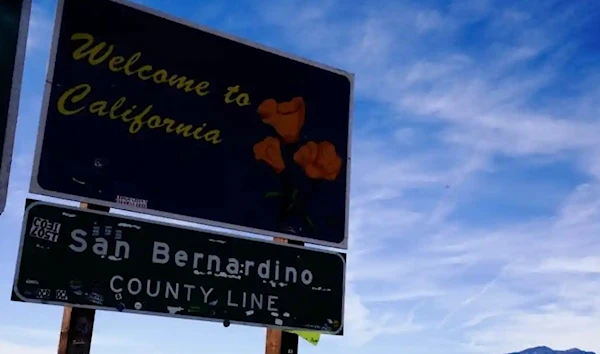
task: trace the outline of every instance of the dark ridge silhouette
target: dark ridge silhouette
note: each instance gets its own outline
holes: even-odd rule
[[[542,346],[538,347],[527,349],[523,351],[511,353],[507,353],[510,354],[597,354],[593,352],[583,351],[575,348],[566,350],[565,351],[555,350],[545,346]]]

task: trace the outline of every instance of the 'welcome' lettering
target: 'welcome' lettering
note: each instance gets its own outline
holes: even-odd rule
[[[177,89],[186,92],[193,92],[199,96],[204,96],[210,93],[208,89],[211,84],[207,81],[202,81],[198,82],[185,76],[181,76],[176,74],[169,74],[167,70],[160,68],[156,69],[149,65],[142,65],[135,69],[134,66],[142,57],[142,52],[136,52],[128,58],[121,56],[112,56],[115,47],[104,42],[95,43],[94,37],[88,33],[74,33],[71,37],[71,41],[83,41],[83,43],[73,51],[72,57],[76,60],[82,60],[86,59],[90,65],[95,66],[107,62],[108,69],[113,72],[122,72],[129,76],[134,76],[143,81],[148,81],[157,84],[166,84]]]

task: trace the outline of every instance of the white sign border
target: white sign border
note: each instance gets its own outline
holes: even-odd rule
[[[224,232],[200,230],[189,227],[129,216],[90,209],[84,209],[76,207],[35,200],[33,200],[25,209],[17,258],[13,283],[13,293],[22,301],[28,303],[47,304],[52,305],[77,307],[105,311],[150,315],[153,316],[197,320],[212,322],[223,323],[223,319],[206,318],[202,317],[161,313],[131,309],[125,309],[121,311],[109,307],[74,304],[66,302],[53,301],[49,301],[38,299],[30,299],[23,296],[19,291],[18,284],[24,241],[27,234],[27,223],[30,210],[39,205],[45,205],[64,209],[125,219],[137,222],[155,224],[175,228],[210,233],[222,236],[230,236],[255,242],[266,243],[282,247],[291,247],[321,253],[325,253],[336,255],[341,259],[343,266],[341,297],[341,309],[340,328],[336,331],[322,331],[315,329],[300,328],[239,321],[228,321],[232,324],[264,328],[273,328],[282,330],[305,331],[315,331],[324,334],[337,335],[341,333],[344,327],[346,278],[346,260],[340,252],[320,250],[291,244],[270,241],[240,236],[235,236]]]
[[[43,98],[40,121],[38,131],[29,191],[30,193],[98,205],[161,217],[196,223],[260,235],[264,236],[277,237],[345,250],[348,250],[349,223],[351,152],[354,94],[354,74],[350,73],[315,62],[298,56],[291,55],[269,47],[230,35],[221,32],[183,19],[178,18],[142,5],[123,0],[106,0],[126,6],[205,32],[277,55],[345,76],[350,82],[350,96],[346,169],[346,191],[344,237],[340,243],[336,243],[299,236],[292,234],[282,233],[248,227],[205,219],[187,216],[112,202],[47,190],[41,187],[37,181],[41,153],[54,71],[64,4],[64,0],[59,0],[57,6],[54,30]],[[237,238],[237,235],[230,235]]]

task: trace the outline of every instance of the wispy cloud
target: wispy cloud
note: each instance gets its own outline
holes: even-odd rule
[[[29,354],[47,354],[51,353],[56,352],[57,348],[56,346],[51,346],[47,345],[41,346],[20,344],[16,344],[16,343],[4,340],[0,340],[0,350],[2,353]]]
[[[16,341],[26,339],[30,340],[53,341],[57,341],[60,333],[60,328],[44,329],[27,327],[11,326],[0,326],[0,331],[1,335]],[[145,344],[141,340],[130,339],[124,336],[118,336],[102,334],[94,334],[93,341],[94,346],[107,347],[120,347],[118,348],[128,347],[149,348],[149,345]]]
[[[50,50],[50,41],[53,29],[54,8],[47,7],[35,2],[31,10],[31,15],[29,21],[29,28],[27,42],[27,49],[28,53],[35,51]]]
[[[600,126],[596,118],[598,111],[597,66],[580,64],[599,57],[600,52],[589,52],[588,38],[579,34],[596,19],[598,6],[587,3],[538,3],[475,1],[453,1],[448,7],[436,2],[361,3],[349,9],[334,1],[315,9],[316,3],[281,2],[263,13],[269,26],[280,28],[281,40],[293,51],[356,72],[359,118],[354,139],[349,280],[358,293],[353,301],[362,305],[347,308],[362,314],[362,323],[374,323],[390,312],[397,314],[393,322],[402,323],[403,317],[416,303],[425,302],[414,314],[416,336],[445,338],[452,334],[456,351],[503,352],[540,344],[561,347],[579,346],[599,350],[600,344],[588,330],[579,335],[559,336],[561,330],[575,333],[583,326],[600,325],[594,317],[573,310],[582,297],[568,298],[558,291],[568,279],[576,290],[598,281],[595,255],[600,246],[594,235],[598,224],[596,183]],[[546,190],[557,196],[536,201],[543,183],[552,183],[544,173],[559,174],[568,182],[566,189]],[[534,187],[515,194],[517,185],[504,177],[513,169],[533,174],[526,179]],[[385,332],[362,328],[364,343]],[[422,343],[424,353],[436,350]],[[503,191],[489,197],[496,188]],[[522,212],[512,212],[511,205]]]
[[[418,353],[504,353],[542,344],[558,348],[580,347],[600,352],[600,300],[596,300],[600,285],[600,243],[597,236],[600,223],[600,122],[600,75],[597,64],[600,54],[596,37],[600,6],[597,2],[546,1],[542,2],[460,0],[450,1],[380,1],[362,2],[285,0],[276,2],[243,2],[231,11],[218,3],[198,12],[169,9],[166,3],[151,4],[168,12],[190,12],[187,16],[252,39],[356,73],[356,101],[352,168],[351,234],[346,305],[346,335],[342,338],[325,338],[324,343],[376,347],[380,338],[396,340],[397,347]],[[43,17],[32,22],[29,47],[33,48],[49,41]],[[22,200],[26,183],[15,176],[12,198]],[[15,171],[25,170],[30,162],[27,153],[15,158]],[[31,136],[34,127],[24,126],[22,133]]]
[[[29,354],[44,354],[55,353],[57,349],[60,332],[60,327],[50,328],[24,327],[18,326],[0,326],[0,350],[2,353]],[[102,333],[95,333],[92,340],[94,351],[110,353],[137,353],[160,354],[150,343],[131,336],[124,336]]]

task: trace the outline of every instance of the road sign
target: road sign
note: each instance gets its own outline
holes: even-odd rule
[[[108,0],[61,0],[58,5],[57,32],[54,37],[30,191],[34,193],[256,233],[347,249],[349,182],[349,134],[353,79],[352,75],[174,19],[138,5]]]
[[[343,325],[345,258],[343,254],[259,240],[232,237],[91,210],[55,205],[49,203],[29,200],[25,214],[14,286],[15,300],[76,307],[207,320],[286,329],[310,330],[340,335]]]
[[[3,138],[0,142],[0,214],[5,210],[9,178],[18,112],[19,99],[27,38],[28,25],[31,7],[31,0],[3,0],[0,4],[0,41],[2,48],[0,52],[0,138]]]

